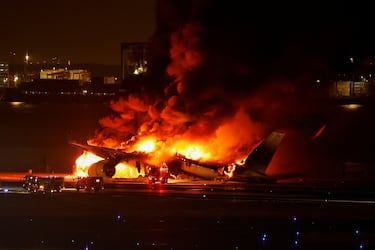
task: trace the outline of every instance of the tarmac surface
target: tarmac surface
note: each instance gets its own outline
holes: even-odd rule
[[[14,183],[3,182],[0,189],[0,249],[319,249],[375,249],[375,217],[373,212],[375,207],[375,189],[371,186],[355,189],[351,186],[303,184],[259,184],[255,185],[206,183],[199,182],[187,183],[173,183],[162,185],[152,185],[136,182],[123,181],[119,183],[107,184],[103,191],[95,192],[77,191],[73,188],[67,188],[58,193],[28,193]]]

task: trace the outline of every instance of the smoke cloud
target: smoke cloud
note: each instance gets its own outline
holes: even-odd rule
[[[89,141],[94,144],[130,150],[137,141],[148,137],[157,138],[160,153],[168,154],[167,148],[175,148],[183,141],[203,146],[209,152],[212,160],[222,161],[242,159],[272,130],[296,128],[305,124],[315,125],[317,115],[320,111],[324,102],[316,102],[313,81],[316,77],[324,77],[330,73],[328,69],[329,60],[320,50],[327,52],[329,44],[323,46],[316,32],[312,35],[313,28],[303,16],[289,16],[292,12],[275,11],[264,7],[249,7],[243,3],[230,3],[226,1],[184,1],[158,0],[157,5],[158,26],[154,36],[150,39],[151,57],[150,74],[144,78],[131,93],[111,102],[112,114],[100,120],[101,127]],[[305,26],[305,31],[297,34],[293,31],[300,29],[301,25]]]

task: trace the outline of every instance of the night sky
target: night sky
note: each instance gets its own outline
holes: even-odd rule
[[[236,45],[231,58],[240,54],[244,57],[251,56],[253,61],[285,71],[285,60],[293,66],[306,67],[306,62],[297,62],[303,57],[314,57],[314,60],[338,60],[346,56],[366,56],[374,53],[373,44],[371,9],[368,5],[358,2],[346,3],[338,1],[331,2],[315,1],[271,3],[262,3],[250,4],[240,1],[235,2],[206,0],[200,1],[188,0],[175,2],[167,0],[143,0],[139,1],[117,0],[109,0],[75,1],[71,0],[55,1],[40,0],[30,1],[14,0],[1,3],[1,37],[0,58],[4,60],[22,61],[27,50],[33,60],[45,60],[56,56],[64,60],[71,59],[73,63],[96,63],[116,65],[120,64],[120,42],[146,42],[154,35],[165,34],[166,30],[172,31],[188,22],[200,22],[204,27],[203,36],[207,38],[205,46],[212,46],[219,48]],[[15,52],[16,56],[10,59],[9,52]],[[155,8],[158,3],[161,7],[157,12]],[[157,25],[156,16],[159,16]],[[158,32],[155,34],[156,25]]]
[[[341,66],[347,62],[349,57],[353,57],[357,60],[364,60],[369,57],[375,57],[372,13],[369,6],[358,1],[350,3],[335,1],[329,3],[321,1],[306,1],[299,3],[292,1],[254,3],[248,6],[246,2],[239,1],[235,2],[206,0],[202,1],[179,1],[175,3],[169,0],[160,0],[159,23],[155,37],[164,36],[165,40],[170,41],[171,36],[166,35],[168,30],[171,34],[180,29],[190,30],[183,33],[186,41],[189,34],[197,37],[194,45],[192,41],[188,46],[197,46],[219,64],[233,65],[232,67],[240,66],[248,71],[250,69],[253,76],[263,77],[265,75],[288,77],[314,74],[314,77],[321,77],[325,74],[331,74],[341,70]],[[160,44],[156,43],[155,48],[160,50]]]
[[[139,0],[135,1],[127,0],[85,0],[81,1],[69,0],[56,1],[40,0],[31,1],[16,0],[2,2],[0,20],[1,28],[0,59],[22,63],[27,49],[32,61],[48,60],[56,56],[64,62],[69,58],[72,63],[93,63],[113,65],[120,65],[120,43],[125,42],[146,42],[155,30],[155,0]],[[10,59],[9,51],[15,52],[16,56]]]

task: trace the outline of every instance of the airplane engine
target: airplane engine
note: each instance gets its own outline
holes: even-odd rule
[[[92,164],[88,170],[88,176],[94,176],[111,177],[115,174],[116,170],[115,167],[118,163],[118,161],[103,160],[96,163]]]

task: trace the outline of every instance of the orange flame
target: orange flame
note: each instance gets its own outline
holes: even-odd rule
[[[124,163],[120,163],[115,166],[116,172],[114,176],[111,178],[136,178],[140,176],[138,175],[144,175],[144,172],[138,173],[138,170],[134,167],[129,165],[129,164]]]
[[[155,139],[153,138],[148,138],[150,139],[145,139],[137,144],[136,147],[136,151],[142,152],[149,153],[154,151],[156,146],[155,143]]]
[[[178,149],[176,149],[176,152],[185,156],[190,159],[195,160],[205,159],[209,159],[211,156],[209,153],[205,152],[204,151],[200,145],[189,145],[187,142],[183,143],[181,142],[178,144],[186,144],[186,146],[180,145]]]
[[[83,177],[88,176],[88,170],[91,165],[101,160],[103,160],[103,158],[96,155],[92,153],[85,151],[84,151],[82,155],[77,158],[75,162],[75,171],[74,176],[78,176]]]
[[[103,160],[103,158],[94,154],[86,151],[76,159],[75,164],[75,170],[73,174],[73,176],[83,177],[87,177],[89,168],[95,163],[101,160]],[[115,178],[136,178],[140,175],[145,176],[144,169],[141,169],[141,172],[139,173],[137,168],[136,167],[126,163],[127,162],[121,162],[115,166],[116,171],[114,176],[112,177]]]

